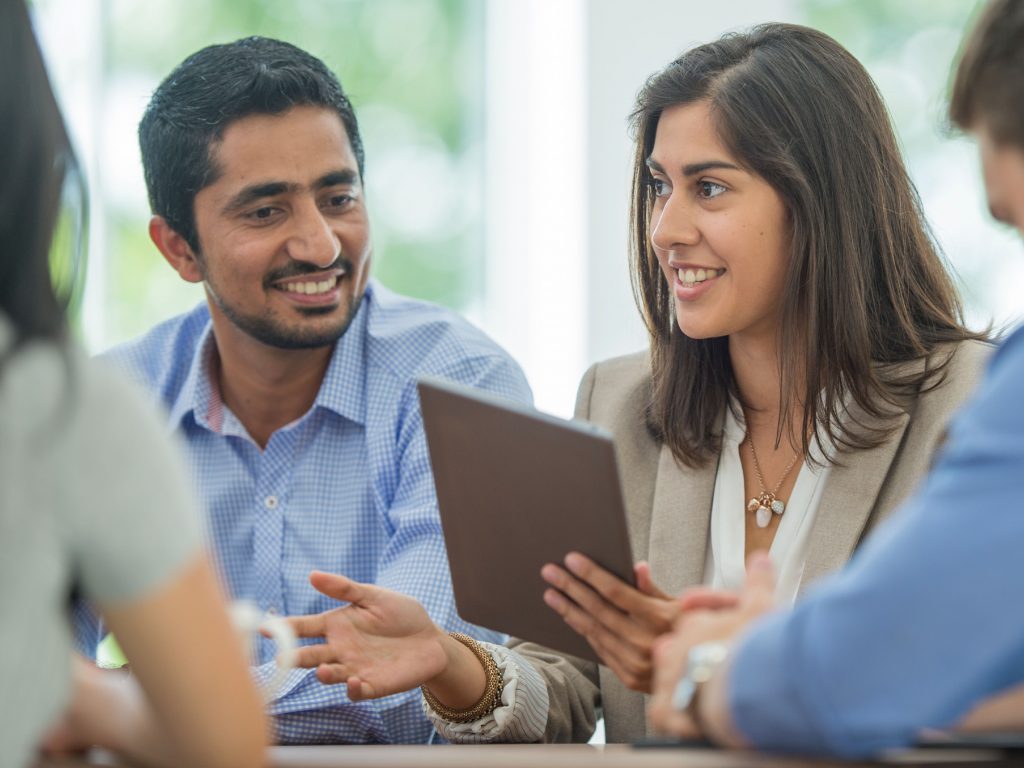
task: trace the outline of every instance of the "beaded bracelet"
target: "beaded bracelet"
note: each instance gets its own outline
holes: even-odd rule
[[[437,699],[425,685],[421,687],[423,696],[429,706],[437,715],[451,723],[459,724],[473,722],[482,718],[494,711],[501,704],[501,694],[504,687],[503,674],[490,653],[474,639],[462,633],[450,632],[450,636],[468,647],[482,664],[486,674],[486,685],[483,697],[470,709],[454,709],[446,706]]]

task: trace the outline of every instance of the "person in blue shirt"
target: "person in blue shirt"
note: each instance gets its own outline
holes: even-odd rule
[[[924,728],[1024,729],[1024,577],[1024,518],[1020,502],[1024,488],[1024,330],[1010,334],[995,355],[980,391],[953,421],[943,453],[922,487],[893,519],[866,543],[843,572],[827,581],[789,612],[773,612],[771,563],[762,553],[751,558],[745,587],[738,596],[701,590],[682,597],[683,617],[656,649],[655,697],[649,712],[653,725],[679,736],[705,735],[727,745],[860,757],[913,742]],[[954,124],[978,137],[987,195],[993,216],[1024,234],[1024,8],[1018,0],[997,0],[988,5],[966,44],[955,78],[950,111]]]
[[[355,114],[338,81],[320,60],[289,44],[261,37],[204,48],[181,63],[156,89],[138,129],[152,213],[148,234],[180,278],[204,286],[207,302],[107,354],[108,359],[140,380],[168,411],[167,428],[184,439],[223,579],[232,596],[251,599],[266,611],[292,615],[324,612],[332,603],[308,584],[311,569],[330,570],[417,596],[441,626],[501,640],[503,636],[467,625],[456,612],[415,384],[421,374],[440,376],[528,403],[532,396],[520,368],[490,339],[448,310],[397,295],[369,278],[372,248],[364,186],[364,153]],[[343,687],[322,686],[313,672],[295,671],[270,706],[281,743],[427,742],[432,730],[415,691],[375,702],[350,701]],[[103,630],[84,608],[79,611],[80,648],[93,654]],[[258,680],[273,672],[273,643],[256,648]]]

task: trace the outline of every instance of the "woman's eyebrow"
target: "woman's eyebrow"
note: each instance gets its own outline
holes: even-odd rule
[[[684,176],[691,176],[699,174],[708,170],[718,169],[737,170],[741,170],[738,165],[720,160],[708,160],[700,162],[689,164],[682,167],[682,172]],[[664,169],[662,165],[649,156],[646,160],[646,165],[651,169],[657,172],[664,173]]]

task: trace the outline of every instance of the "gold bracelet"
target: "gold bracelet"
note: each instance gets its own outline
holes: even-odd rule
[[[504,685],[503,674],[490,653],[474,639],[464,634],[451,632],[450,636],[468,647],[484,667],[486,675],[486,686],[483,696],[473,707],[466,709],[453,709],[442,704],[425,685],[420,687],[423,695],[430,708],[443,719],[456,724],[473,722],[482,718],[494,711],[501,704],[501,695]]]

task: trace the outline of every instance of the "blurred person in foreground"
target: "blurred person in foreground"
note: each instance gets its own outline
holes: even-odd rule
[[[107,358],[139,380],[168,413],[165,428],[183,439],[229,594],[254,601],[263,611],[298,615],[321,612],[334,604],[309,586],[312,569],[331,570],[417,596],[435,621],[450,630],[475,633],[500,642],[502,635],[467,625],[456,613],[416,386],[417,376],[431,374],[529,403],[532,394],[520,369],[493,341],[450,310],[394,294],[370,278],[372,249],[362,141],[355,113],[336,76],[320,60],[288,43],[256,37],[204,48],[186,59],[156,88],[138,130],[152,213],[148,234],[180,279],[203,285],[207,301],[107,354]],[[378,701],[352,701],[344,688],[323,686],[312,672],[295,671],[270,705],[281,743],[426,742],[433,731],[416,694],[405,693]],[[273,673],[273,644],[263,640],[255,650],[259,680]],[[85,652],[92,653],[101,637],[101,626],[88,619],[80,623]]]
[[[199,519],[180,460],[141,395],[102,365],[89,361],[69,339],[63,305],[51,285],[49,258],[63,185],[80,179],[23,0],[0,0],[0,316],[0,587],[0,766],[27,766],[38,743],[53,754],[99,744],[147,765],[260,766],[269,734],[259,694],[250,678],[203,545]],[[72,653],[70,618],[72,593],[92,601],[118,637],[134,670],[134,678],[98,669]]]
[[[774,750],[821,752],[857,757],[912,743],[923,729],[1024,730],[1024,625],[1019,612],[1024,600],[1024,517],[1020,505],[1024,481],[1024,328],[1016,330],[1001,345],[976,396],[954,419],[944,451],[923,486],[892,520],[871,538],[843,572],[830,579],[789,612],[772,613],[774,572],[763,552],[752,557],[745,587],[737,596],[705,591],[683,595],[684,616],[656,651],[656,684],[651,719],[661,730],[687,737],[701,732],[721,744]],[[1024,2],[998,0],[989,4],[965,44],[955,76],[950,107],[952,122],[978,139],[987,196],[993,217],[1024,234]]]

